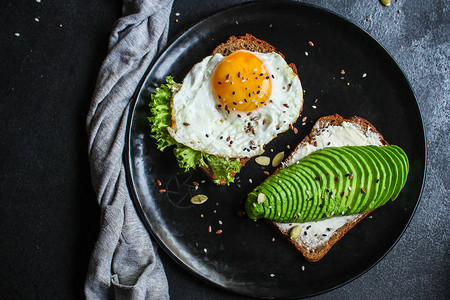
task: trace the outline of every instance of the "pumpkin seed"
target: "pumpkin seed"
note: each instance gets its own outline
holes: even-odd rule
[[[266,199],[266,195],[263,193],[259,193],[257,197],[257,203],[260,204],[264,203]]]
[[[270,163],[270,158],[266,156],[260,156],[256,158],[255,161],[257,163],[260,165],[264,166],[268,166]]]
[[[295,225],[297,226],[292,227],[289,234],[291,239],[295,240],[296,239],[298,238],[301,232],[302,228],[300,225]]]
[[[208,200],[208,197],[206,195],[200,194],[195,196],[190,199],[190,202],[194,204],[202,204]]]
[[[273,167],[277,167],[282,161],[284,158],[284,152],[279,152],[281,153],[276,154],[272,161],[272,165]]]

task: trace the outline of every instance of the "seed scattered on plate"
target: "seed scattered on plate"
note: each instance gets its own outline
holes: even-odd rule
[[[195,196],[190,199],[190,202],[194,204],[202,204],[208,200],[208,197],[206,195],[200,194]]]
[[[307,51],[304,52],[306,57],[307,56],[309,55]]]
[[[278,152],[280,153],[276,154],[272,161],[272,165],[273,167],[277,167],[282,161],[284,158],[284,152]]]
[[[273,277],[271,278],[275,277],[275,274],[271,273],[273,274],[270,274],[270,277]]]
[[[270,158],[266,156],[258,156],[255,160],[256,163],[263,166],[268,166],[270,163]]]

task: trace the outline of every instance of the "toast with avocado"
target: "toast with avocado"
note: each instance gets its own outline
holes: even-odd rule
[[[340,238],[373,210],[391,200],[395,199],[406,182],[409,165],[406,155],[399,147],[389,145],[371,123],[360,117],[352,117],[345,119],[339,115],[321,117],[315,124],[311,132],[295,149],[276,172],[249,194],[246,203],[247,214],[251,219],[265,218],[302,253],[306,260],[313,262],[320,260]]]

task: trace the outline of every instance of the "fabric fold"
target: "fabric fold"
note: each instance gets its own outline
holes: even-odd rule
[[[85,294],[87,299],[104,299],[112,297],[118,299],[169,299],[168,286],[163,267],[149,234],[139,218],[132,202],[126,181],[126,175],[123,157],[126,130],[132,97],[147,68],[167,41],[169,18],[173,0],[125,0],[123,8],[124,16],[118,20],[111,34],[109,45],[109,52],[100,70],[94,94],[87,118],[87,128],[89,140],[88,150],[93,185],[101,211],[101,227],[98,239],[92,254],[85,285]]]

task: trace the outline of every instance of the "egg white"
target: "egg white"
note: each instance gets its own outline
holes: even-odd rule
[[[228,112],[224,109],[217,109],[218,102],[214,99],[211,78],[215,68],[225,57],[219,53],[205,58],[191,69],[184,79],[181,88],[174,93],[171,103],[172,111],[172,126],[168,128],[168,132],[176,141],[193,149],[226,158],[239,158],[250,157],[264,153],[263,147],[280,133],[286,131],[291,124],[295,122],[301,111],[303,103],[303,90],[298,77],[278,53],[262,53],[252,52],[263,62],[269,73],[274,76],[270,78],[272,88],[269,102],[249,113],[245,112],[232,111]]]

